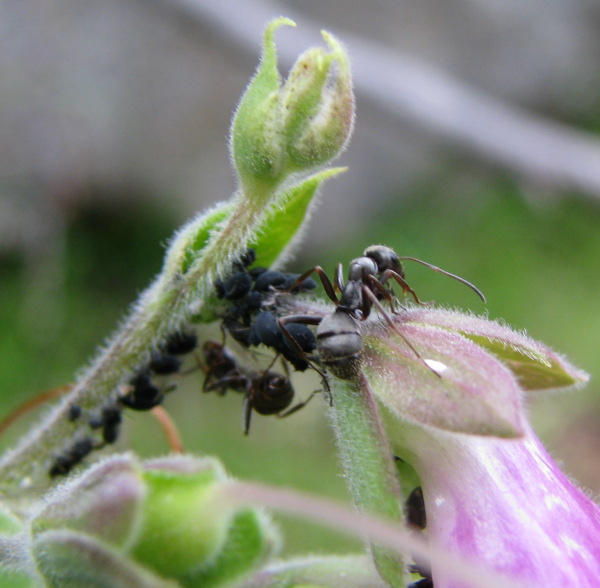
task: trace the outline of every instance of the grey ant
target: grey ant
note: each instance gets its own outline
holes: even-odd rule
[[[313,267],[297,278],[296,284],[300,283],[313,273],[317,273],[327,294],[337,307],[332,313],[324,317],[305,315],[282,317],[280,321],[284,328],[287,322],[318,325],[316,348],[321,363],[340,379],[350,379],[355,373],[356,365],[363,346],[359,323],[367,319],[374,306],[391,327],[397,331],[392,319],[382,305],[381,300],[389,302],[392,314],[398,314],[395,305],[396,299],[393,294],[386,286],[390,280],[396,281],[402,288],[404,293],[410,293],[417,304],[424,304],[405,280],[401,260],[414,261],[467,285],[485,302],[485,297],[477,287],[462,278],[421,260],[410,257],[399,257],[391,248],[381,245],[367,247],[362,256],[350,262],[347,283],[342,279],[342,263],[337,266],[333,284],[323,269],[319,266]],[[417,357],[421,357],[414,347],[399,333]],[[286,335],[292,346],[294,342]],[[340,292],[339,299],[336,292]]]

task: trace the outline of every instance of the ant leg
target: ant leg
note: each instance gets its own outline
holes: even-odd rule
[[[398,300],[394,295],[394,293],[386,289],[382,283],[374,276],[366,276],[365,278],[369,283],[372,287],[376,288],[384,299],[389,302],[392,314],[398,314],[395,309],[394,302]],[[371,304],[367,304],[367,300],[364,296],[361,310],[362,310],[364,318],[362,319],[364,320],[368,317],[370,310]]]
[[[410,293],[414,299],[417,304],[421,305],[425,305],[432,304],[429,302],[424,302],[419,299],[415,292],[408,284],[398,273],[393,270],[388,269],[383,272],[380,277],[378,281],[382,285],[390,278],[392,278],[402,287],[403,293]]]
[[[315,325],[319,325],[323,317],[319,317],[312,315],[291,315],[284,317],[276,319],[282,333],[295,352],[303,359],[306,360],[310,367],[316,371],[324,380],[325,374],[311,362],[306,353],[294,338],[285,326],[285,323],[295,323]]]
[[[243,405],[243,413],[244,431],[244,435],[248,435],[249,433],[253,408],[252,395],[252,391],[249,385],[244,396]]]
[[[413,261],[425,266],[434,271],[456,280],[465,285],[474,291],[480,298],[485,304],[486,300],[484,295],[475,285],[463,278],[454,274],[444,270],[436,266],[416,258],[410,257],[399,257],[399,259]]]
[[[422,357],[416,349],[404,335],[399,330],[383,306],[372,291],[367,287],[363,285],[363,294],[370,298],[373,304],[384,318],[388,324],[402,339],[420,361],[433,373],[441,379],[441,375],[432,368]]]
[[[339,263],[336,268],[335,272],[334,279],[335,286],[339,292],[343,292],[345,288],[345,284],[343,278],[343,267],[341,263]]]
[[[320,375],[324,390],[324,394],[330,406],[333,406],[333,399],[330,387],[325,373],[314,364],[308,357],[304,351],[285,326],[285,322],[315,325],[320,324],[322,317],[311,315],[290,315],[285,317],[279,318],[277,320],[282,333],[286,339],[299,356],[307,361],[310,367]]]
[[[339,302],[336,295],[334,287],[326,273],[320,266],[315,266],[298,277],[292,285],[286,292],[291,292],[301,284],[306,279],[314,273],[317,273],[325,291],[331,300],[337,305]]]
[[[241,384],[245,383],[246,378],[238,373],[233,375],[224,377],[218,380],[207,386],[203,391],[206,392],[216,391],[218,395],[223,396],[226,392],[228,388],[233,389],[239,388]]]
[[[297,404],[284,412],[275,414],[279,418],[284,418],[296,412],[304,407],[311,401],[315,394],[321,391],[316,389],[314,392],[303,401]]]

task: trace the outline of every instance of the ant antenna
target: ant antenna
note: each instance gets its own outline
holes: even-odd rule
[[[413,261],[425,266],[434,271],[440,273],[457,281],[465,285],[475,292],[484,303],[487,301],[483,293],[475,285],[463,278],[459,276],[444,270],[434,265],[419,259],[411,257],[404,256],[398,258],[401,260],[408,260]]]

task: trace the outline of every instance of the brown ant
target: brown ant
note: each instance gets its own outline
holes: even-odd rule
[[[207,375],[202,389],[206,392],[216,391],[219,395],[224,395],[228,389],[244,393],[244,435],[249,433],[252,411],[265,415],[275,415],[280,418],[288,416],[304,407],[311,400],[312,396],[288,409],[294,399],[294,389],[288,377],[267,369],[259,373],[240,366],[231,352],[222,344],[215,341],[207,341],[203,347],[203,357]]]
[[[398,332],[391,318],[381,303],[382,299],[389,301],[392,314],[397,314],[395,307],[396,298],[386,286],[391,278],[402,287],[404,293],[410,293],[417,304],[424,304],[405,280],[401,260],[414,261],[467,285],[485,302],[485,297],[478,288],[466,280],[429,263],[410,257],[399,257],[391,248],[381,245],[367,247],[362,257],[350,261],[347,283],[342,280],[342,263],[337,266],[333,284],[321,266],[315,266],[299,276],[290,290],[314,273],[318,274],[326,293],[336,306],[334,312],[327,316],[321,317],[308,315],[288,316],[279,319],[280,326],[290,345],[294,346],[293,338],[287,335],[286,322],[318,325],[316,349],[320,360],[333,374],[342,379],[352,378],[355,374],[357,360],[362,350],[362,339],[358,322],[366,320],[375,306],[392,328]],[[398,333],[417,357],[421,356],[412,345],[402,334]],[[300,355],[301,349],[295,345],[296,352]],[[435,370],[425,363],[428,368],[439,376]],[[336,292],[340,292],[339,299]]]

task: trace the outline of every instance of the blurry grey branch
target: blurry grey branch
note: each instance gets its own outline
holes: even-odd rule
[[[358,100],[372,104],[386,119],[386,126],[394,132],[394,122],[407,118],[484,158],[505,166],[529,179],[560,188],[574,188],[600,198],[600,140],[593,135],[536,115],[480,92],[425,63],[340,31],[333,31],[342,37],[350,50]],[[227,39],[228,43],[254,58],[259,49],[257,41],[264,23],[281,14],[292,18],[301,26],[279,46],[281,62],[289,65],[307,44],[306,35],[311,35],[321,27],[296,14],[286,6],[267,0],[253,0],[251,11],[245,0],[169,0],[169,5],[179,9],[187,17]]]

